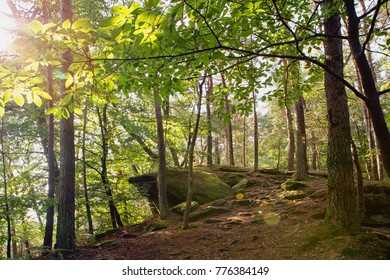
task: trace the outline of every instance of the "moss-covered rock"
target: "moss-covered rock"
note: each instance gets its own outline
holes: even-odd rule
[[[240,181],[232,187],[232,189],[235,194],[245,191],[246,187],[247,189],[248,184],[248,180],[244,179]]]
[[[390,195],[390,182],[388,181],[364,181],[364,192],[367,193],[375,194],[379,194],[383,193],[387,195]]]
[[[281,187],[282,187],[283,190],[287,191],[302,190],[306,188],[306,184],[304,182],[291,180],[287,180],[286,182],[282,183]]]
[[[365,201],[366,213],[369,214],[383,214],[390,213],[390,196],[383,193],[375,194],[377,193],[367,193],[369,194],[365,194]]]
[[[156,231],[167,228],[168,227],[168,223],[165,221],[156,221],[152,223],[151,223],[146,226],[145,225],[144,231],[153,232],[151,231]]]
[[[171,208],[171,211],[179,214],[183,214],[185,211],[187,202],[183,202]],[[192,211],[199,207],[199,203],[197,201],[193,201],[191,202],[190,211]]]
[[[302,199],[306,197],[308,193],[302,190],[293,190],[291,191],[287,191],[283,192],[282,197],[283,199],[290,200]]]
[[[189,218],[190,221],[194,221],[198,220],[202,218],[213,216],[225,213],[229,211],[229,209],[224,207],[222,207],[208,206],[208,207],[192,213],[190,213]]]
[[[214,174],[198,170],[194,170],[193,177],[193,185],[194,191],[193,196],[193,200],[199,202],[199,204],[204,204],[212,201],[230,196],[234,193],[231,188]],[[186,200],[188,185],[187,179],[188,175],[188,171],[184,170],[180,170],[170,169],[167,173],[167,191],[170,195],[175,197],[182,201]]]

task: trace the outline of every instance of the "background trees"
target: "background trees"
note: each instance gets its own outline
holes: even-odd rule
[[[70,1],[61,1],[61,7],[27,1],[23,6],[9,0],[14,16],[26,22],[13,44],[11,54],[4,55],[0,68],[0,112],[4,117],[4,128],[30,137],[20,141],[28,148],[28,162],[36,164],[47,154],[49,167],[38,164],[26,172],[14,154],[17,149],[7,134],[2,151],[5,159],[3,180],[9,191],[0,195],[9,202],[9,207],[21,210],[17,219],[22,225],[31,210],[39,226],[39,237],[43,232],[44,212],[55,203],[58,209],[56,242],[59,248],[73,250],[75,236],[85,232],[92,232],[92,222],[98,232],[113,227],[138,222],[151,213],[145,202],[125,181],[130,175],[159,171],[162,218],[167,216],[164,199],[164,166],[188,167],[193,148],[194,162],[200,164],[216,163],[266,168],[295,170],[301,179],[306,177],[310,157],[310,167],[329,171],[329,219],[337,225],[356,229],[359,223],[353,211],[349,217],[338,205],[347,194],[351,197],[349,209],[356,209],[351,155],[348,150],[352,139],[348,122],[352,123],[352,132],[367,178],[381,178],[381,162],[388,174],[388,121],[385,117],[389,110],[388,87],[388,19],[385,2],[366,3],[357,14],[353,1],[330,2],[323,6],[305,1],[245,1],[238,3],[223,0],[205,1],[171,1],[168,6],[164,1],[125,1],[119,5],[113,1],[76,1],[72,2],[74,15],[70,18]],[[332,19],[338,13],[346,16],[346,34],[338,23],[323,26],[323,19]],[[203,99],[197,141],[192,141],[197,112],[196,107],[199,98]],[[55,157],[60,149],[60,186],[53,200],[56,168]],[[25,180],[32,191],[19,198],[22,188],[12,181]],[[47,235],[44,244],[50,248],[50,218],[53,214],[47,210]],[[15,125],[16,118],[30,124],[28,130]],[[192,81],[205,79],[201,89],[195,90]],[[46,122],[41,114],[45,108],[51,132],[46,132]],[[48,176],[51,186],[47,200],[45,180]],[[62,18],[48,17],[61,9]],[[15,237],[23,230],[15,226]],[[299,124],[298,129],[292,129],[294,120]],[[22,7],[32,7],[29,13]],[[347,192],[339,186],[348,186]],[[30,203],[33,196],[36,204]]]

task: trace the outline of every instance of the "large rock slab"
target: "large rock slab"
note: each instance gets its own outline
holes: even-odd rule
[[[218,178],[218,176],[212,173],[198,170],[194,170],[193,177],[193,190],[194,190],[192,199],[200,204],[208,203],[223,198],[228,197],[233,195],[233,191],[231,187]],[[172,207],[178,204],[186,201],[188,186],[188,170],[170,169],[167,172],[167,176],[166,181],[167,187],[168,203],[170,207]],[[142,194],[149,197],[149,200],[158,205],[158,193],[156,181],[156,174],[148,174],[130,178],[129,182],[133,184],[140,192]]]

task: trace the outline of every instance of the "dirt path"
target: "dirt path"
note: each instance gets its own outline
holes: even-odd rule
[[[326,180],[320,177],[312,178],[308,183],[307,192],[311,194],[303,199],[289,200],[281,199],[282,191],[280,184],[290,177],[282,174],[276,175],[249,172],[244,175],[252,185],[244,193],[244,198],[218,201],[217,206],[228,210],[225,213],[201,219],[191,223],[192,227],[188,230],[181,230],[181,216],[177,214],[172,214],[167,223],[167,227],[159,230],[145,232],[144,228],[153,226],[157,219],[154,218],[141,225],[121,229],[105,237],[92,245],[79,246],[76,252],[66,258],[72,259],[205,259],[348,259],[390,259],[390,241],[385,234],[380,234],[381,239],[372,234],[364,233],[354,236],[335,236],[331,230],[322,225],[326,207],[325,198]]]

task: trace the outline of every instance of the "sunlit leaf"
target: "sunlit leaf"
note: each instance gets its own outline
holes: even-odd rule
[[[33,101],[36,106],[41,107],[42,103],[42,101],[40,97],[36,94],[33,94]]]
[[[62,27],[66,29],[70,29],[71,27],[71,23],[69,19],[67,19],[62,23]]]
[[[0,107],[0,117],[2,117],[4,115],[5,111],[4,107]]]
[[[35,34],[37,34],[43,30],[43,27],[42,23],[37,20],[34,20],[28,24],[28,26],[29,30],[30,30]]]
[[[18,106],[22,107],[24,105],[25,101],[23,95],[18,91],[14,91],[12,95],[13,99]]]
[[[75,109],[74,107],[74,113],[78,115],[82,115],[83,113],[83,112],[80,108],[76,107]]]
[[[82,18],[77,20],[73,23],[72,28],[77,30],[78,29],[86,29],[88,30],[93,29],[93,25],[91,23],[91,19],[87,18]]]
[[[130,15],[130,10],[127,8],[121,5],[119,6],[114,6],[111,10],[112,14],[119,14],[126,15],[126,16]]]

